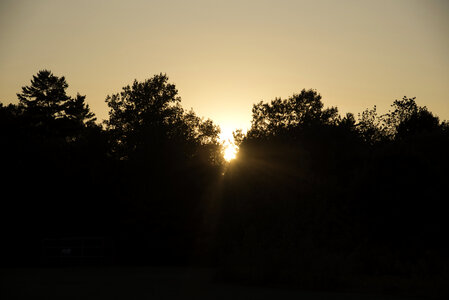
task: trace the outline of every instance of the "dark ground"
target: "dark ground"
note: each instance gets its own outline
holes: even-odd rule
[[[237,285],[222,283],[215,279],[216,270],[212,269],[190,268],[157,267],[106,267],[102,268],[90,267],[74,267],[72,268],[6,268],[0,269],[1,288],[0,299],[235,299],[298,299],[309,300],[328,299],[332,300],[347,299],[375,300],[382,299],[398,300],[403,299],[419,299],[379,295],[366,295],[351,293],[338,293],[310,292],[279,288],[260,287]]]

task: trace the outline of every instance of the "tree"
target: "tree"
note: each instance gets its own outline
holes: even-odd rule
[[[421,107],[416,104],[415,97],[411,98],[404,97],[400,100],[394,100],[392,107],[394,110],[388,113],[384,116],[386,125],[387,133],[391,138],[397,138],[402,139],[423,132],[431,132],[439,129],[440,125],[439,118],[435,116],[430,112],[428,111],[427,107]]]
[[[209,159],[216,160],[216,153],[218,145],[219,128],[210,120],[205,121],[195,115],[193,111],[185,113],[180,104],[181,100],[174,84],[169,83],[167,75],[159,74],[142,82],[134,81],[132,85],[124,86],[121,92],[107,97],[106,102],[110,109],[109,118],[105,123],[110,134],[113,151],[119,159],[150,157],[160,161],[162,157],[170,154],[175,155],[181,155],[187,158],[199,154],[199,149],[209,148]],[[175,153],[169,149],[177,148]]]
[[[283,99],[277,98],[269,103],[260,102],[254,105],[252,111],[252,125],[248,135],[250,137],[274,136],[295,128],[304,128],[322,125],[326,125],[337,124],[339,119],[337,108],[334,107],[323,109],[323,104],[321,100],[321,95],[314,90],[307,90],[303,89],[299,94],[295,94],[291,97],[287,99]]]
[[[109,119],[105,122],[108,130],[111,134],[113,151],[122,159],[132,153],[138,152],[143,148],[147,148],[153,142],[161,142],[164,138],[165,128],[170,124],[172,119],[176,117],[180,112],[178,92],[173,84],[168,83],[168,76],[160,74],[142,82],[134,81],[132,85],[124,86],[122,92],[107,97],[106,102],[110,109],[109,114]]]
[[[22,88],[22,93],[18,93],[19,102],[19,106],[28,117],[31,125],[36,128],[42,129],[48,133],[57,133],[63,135],[75,135],[86,126],[90,126],[94,125],[95,118],[89,107],[85,102],[85,96],[78,95],[74,98],[67,95],[65,90],[69,87],[64,77],[54,76],[50,70],[40,70],[33,78],[30,85]]]
[[[17,94],[21,105],[26,109],[34,113],[38,113],[46,118],[58,118],[63,116],[65,104],[70,100],[70,97],[66,95],[66,91],[68,85],[64,77],[58,78],[60,77],[55,76],[48,70],[41,70],[35,76],[34,74],[30,86],[26,86],[22,88],[22,93]]]
[[[385,125],[383,121],[382,117],[378,116],[377,112],[377,108],[375,105],[372,109],[367,109],[360,114],[358,114],[358,121],[356,125],[358,133],[365,142],[372,145],[381,141],[386,137],[385,129]]]

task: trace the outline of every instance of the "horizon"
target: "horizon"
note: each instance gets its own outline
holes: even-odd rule
[[[0,255],[0,294],[6,299],[111,299],[326,299],[449,299],[449,262],[449,226],[447,192],[449,177],[449,0],[188,0],[0,0],[0,154],[3,177],[2,240]]]
[[[222,2],[194,1],[187,4],[180,1],[134,1],[130,2],[110,1],[56,1],[47,0],[38,2],[22,1],[1,1],[0,42],[4,45],[0,51],[0,102],[5,103],[17,103],[16,95],[38,70],[48,69],[58,76],[64,76],[69,84],[68,95],[87,95],[86,100],[99,121],[107,119],[108,111],[105,101],[106,96],[120,92],[123,86],[150,78],[155,74],[166,73],[178,89],[182,105],[187,111],[191,108],[201,117],[212,119],[227,134],[237,129],[249,130],[252,105],[261,101],[268,102],[278,97],[286,98],[305,89],[316,89],[322,96],[325,107],[337,106],[341,115],[351,111],[354,115],[376,105],[380,114],[387,112],[392,102],[405,96],[416,97],[418,105],[426,106],[442,120],[449,119],[447,100],[449,96],[449,34],[449,3],[444,1],[347,1],[343,3],[330,1],[268,1]]]

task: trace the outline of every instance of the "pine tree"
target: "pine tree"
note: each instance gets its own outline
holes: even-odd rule
[[[89,107],[85,102],[85,96],[78,95],[74,98],[67,95],[66,90],[68,86],[64,76],[60,77],[53,75],[51,71],[47,70],[40,70],[33,78],[30,85],[22,88],[22,93],[18,93],[19,104],[28,118],[31,125],[38,130],[47,134],[54,134],[66,136],[72,136],[76,134],[85,127],[94,125],[95,118]]]

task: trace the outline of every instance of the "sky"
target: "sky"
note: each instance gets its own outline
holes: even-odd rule
[[[178,87],[184,109],[192,108],[199,116],[210,118],[226,132],[240,128],[244,130],[250,127],[252,105],[260,101],[270,101],[277,97],[286,98],[304,89],[315,89],[322,95],[325,106],[337,106],[342,115],[349,111],[356,114],[376,105],[380,113],[387,112],[393,101],[404,96],[415,97],[419,105],[426,106],[443,120],[449,119],[449,0],[373,0],[322,0],[304,1],[266,0],[248,1],[165,0],[161,1],[71,0],[0,0],[0,102],[5,103],[17,103],[16,95],[40,69],[48,69],[58,76],[65,76],[69,85],[68,94],[74,96],[78,93],[87,96],[86,100],[99,120],[108,119],[108,108],[105,102],[106,96],[116,93],[135,79],[142,81],[162,72]]]

